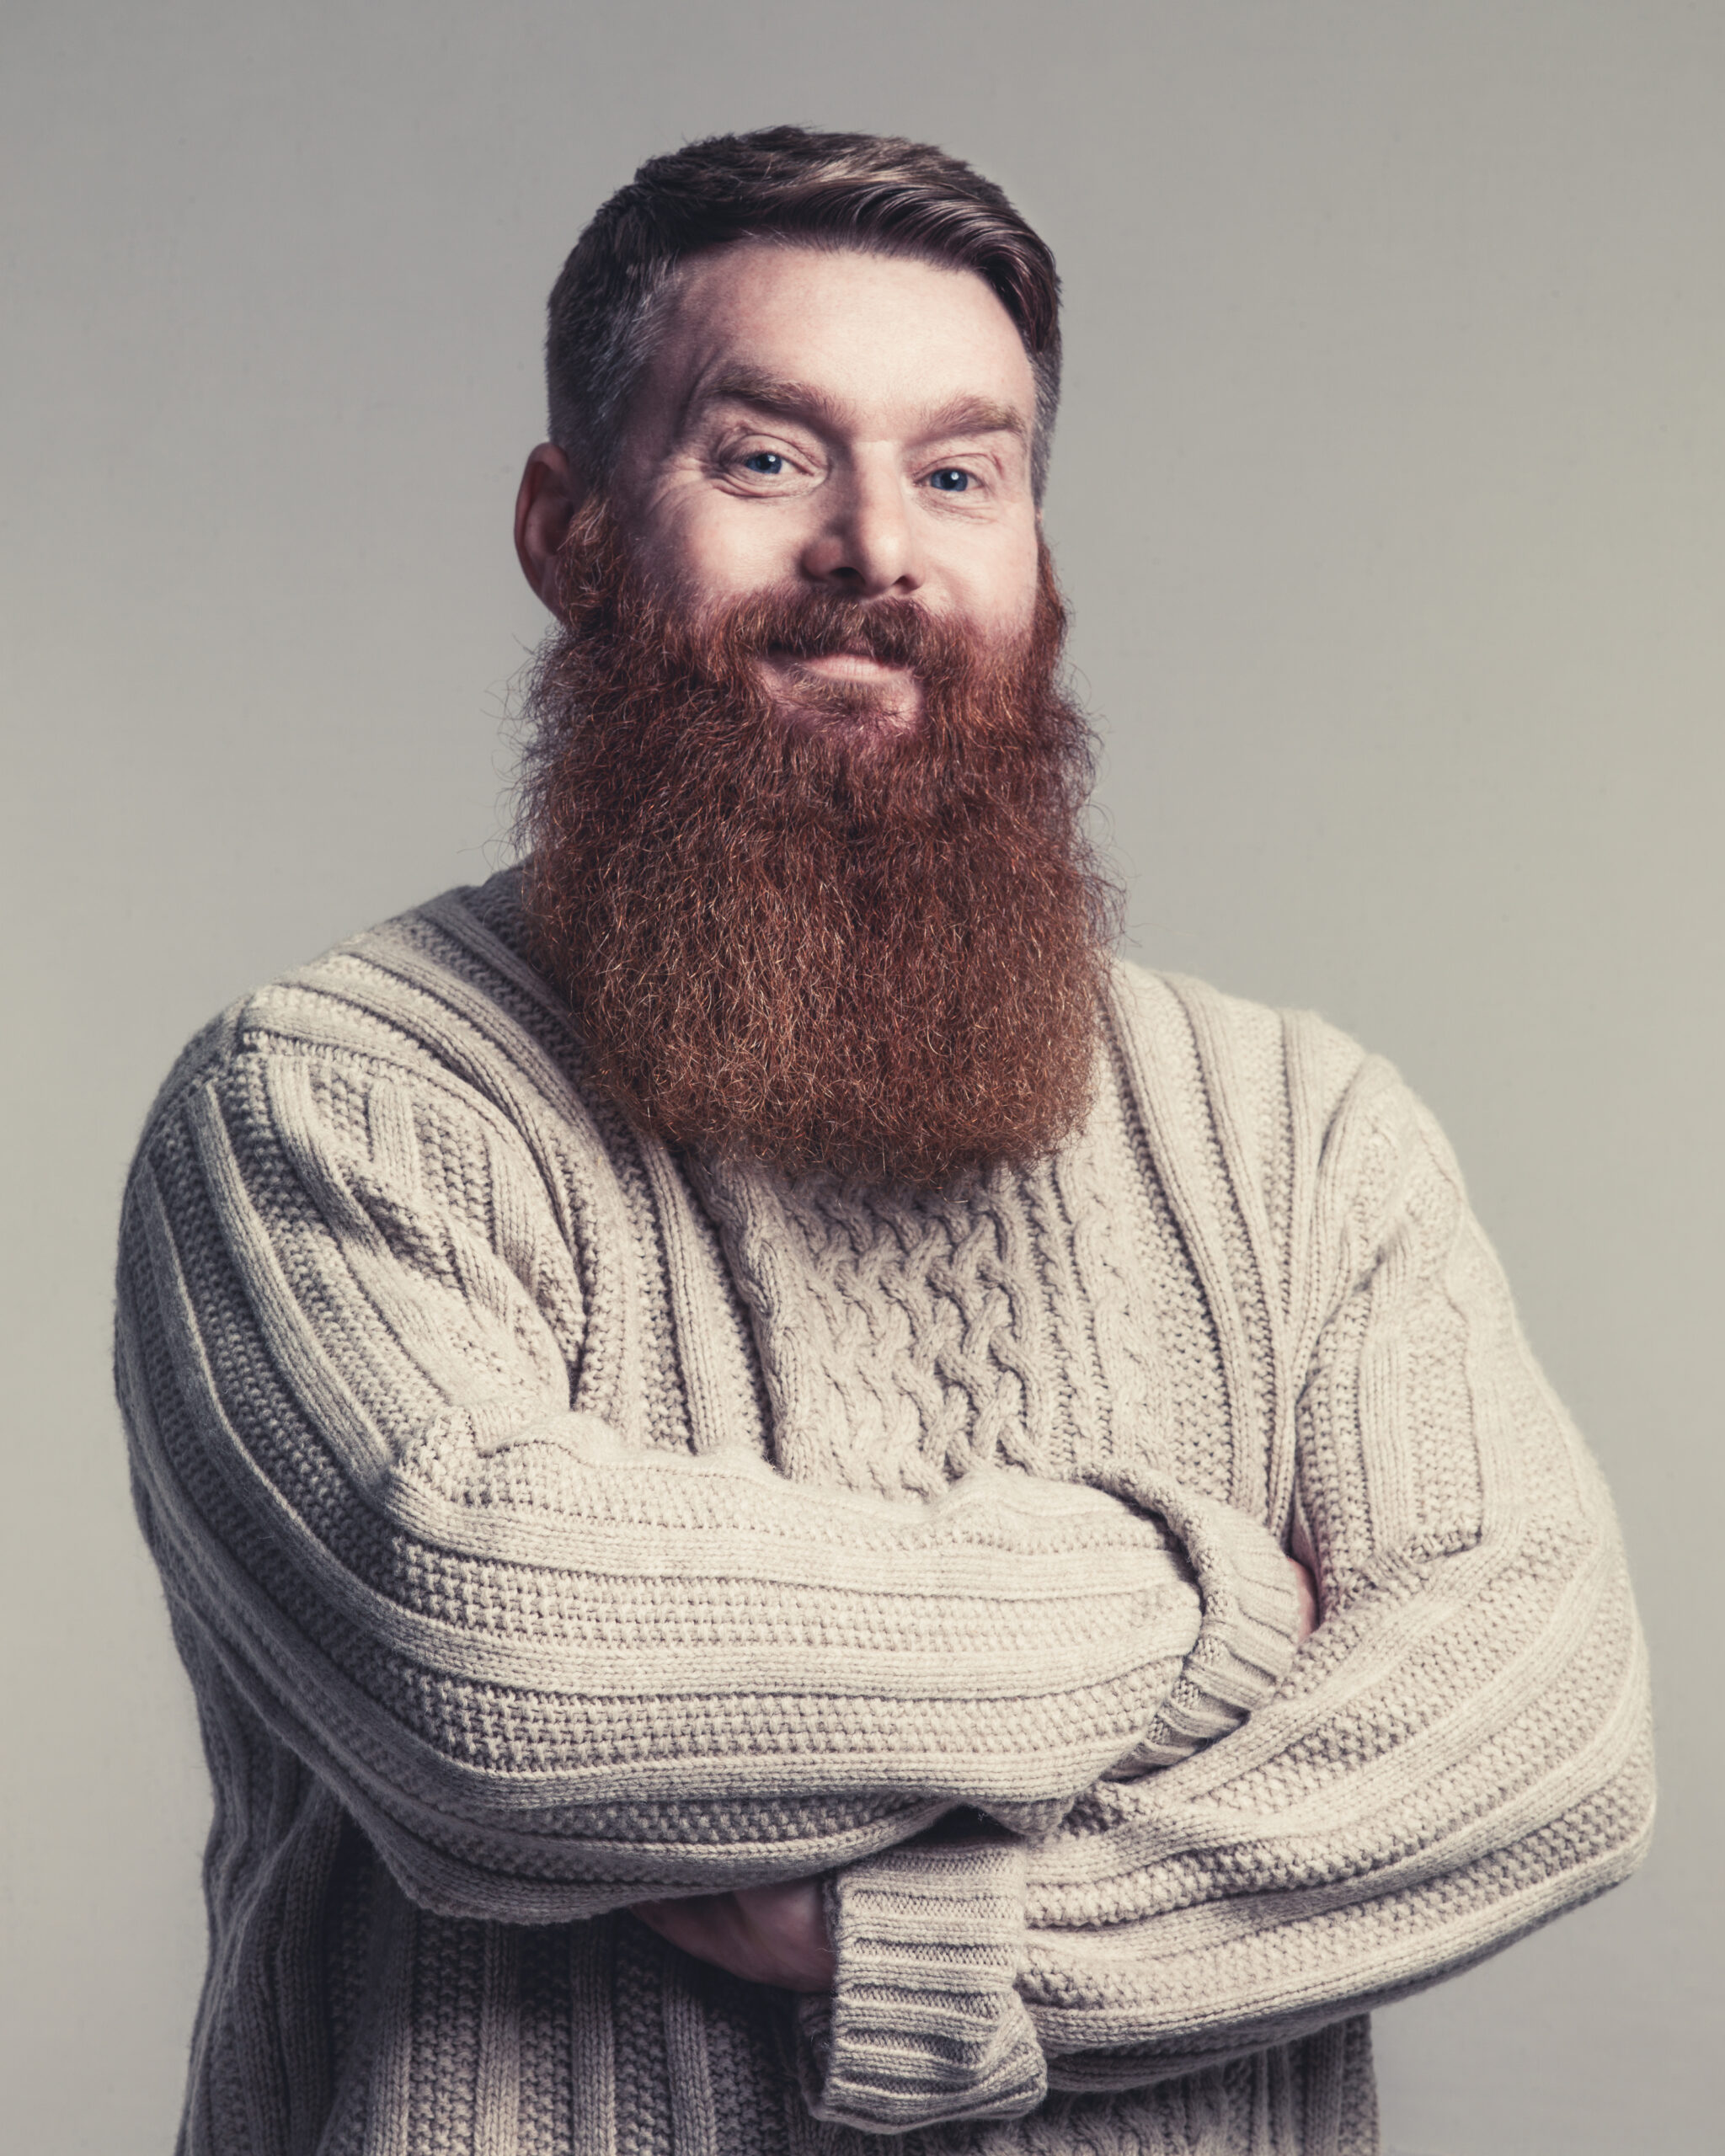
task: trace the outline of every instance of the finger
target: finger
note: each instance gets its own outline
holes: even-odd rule
[[[633,1904],[630,1912],[656,1934],[689,1953],[704,1960],[719,1961],[728,1945],[727,1929],[720,1905],[728,1897],[705,1896]]]
[[[1309,1569],[1298,1560],[1290,1556],[1286,1561],[1295,1573],[1298,1609],[1296,1622],[1296,1643],[1302,1642],[1316,1630],[1321,1618],[1313,1576]]]
[[[756,1940],[762,1966],[773,1972],[762,1979],[788,1988],[807,1991],[830,1989],[835,1974],[835,1962],[829,1940],[820,1883],[811,1879],[739,1891],[735,1897],[742,1923]]]

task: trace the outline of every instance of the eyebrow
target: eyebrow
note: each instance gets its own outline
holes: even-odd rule
[[[692,391],[682,414],[680,431],[686,431],[705,408],[721,402],[740,402],[781,417],[808,419],[837,430],[842,421],[839,407],[818,387],[745,367],[729,368]],[[1031,429],[1025,415],[1012,406],[987,398],[961,395],[924,413],[914,438],[918,443],[953,437],[1003,433],[1028,442]]]

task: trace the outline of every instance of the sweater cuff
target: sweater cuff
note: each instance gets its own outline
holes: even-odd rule
[[[1300,1601],[1289,1559],[1274,1536],[1261,1523],[1225,1502],[1169,1486],[1153,1494],[1134,1492],[1136,1501],[1151,1506],[1178,1537],[1197,1580],[1203,1609],[1199,1633],[1168,1696],[1140,1743],[1110,1770],[1107,1779],[1119,1779],[1172,1764],[1236,1727],[1276,1689],[1291,1666],[1298,1645]]]
[[[1018,2116],[1037,2107],[1046,2093],[1046,2062],[1016,1986],[1024,1935],[1024,1849],[1017,1843],[975,1842],[898,1847],[847,1867],[828,1883],[828,1915],[838,1971],[832,1994],[798,2003],[798,2068],[805,2102],[815,2118],[877,2133],[904,2133],[945,2121]]]

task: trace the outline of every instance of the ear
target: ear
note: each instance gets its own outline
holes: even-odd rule
[[[519,488],[515,513],[515,552],[529,584],[549,610],[558,613],[555,560],[585,491],[563,450],[547,441],[535,447],[528,456]]]

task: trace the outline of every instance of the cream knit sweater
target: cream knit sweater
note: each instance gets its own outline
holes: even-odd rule
[[[1092,1116],[1055,1158],[934,1199],[697,1161],[637,1140],[590,1089],[555,996],[524,960],[509,874],[365,935],[227,1012],[186,1051],[150,1118],[126,1205],[117,1355],[139,1506],[198,1697],[216,1801],[206,1868],[211,1944],[181,2147],[195,2156],[855,2156],[889,2145],[918,2152],[1368,2152],[1377,2146],[1365,2010],[1459,1967],[1624,1876],[1644,1846],[1652,1800],[1642,1658],[1609,1500],[1531,1361],[1439,1134],[1391,1071],[1323,1025],[1120,967]],[[687,1960],[621,1912],[632,1899],[826,1872],[837,1988],[802,2004]],[[1324,1622],[1295,1657],[1287,1546],[1318,1572]]]

